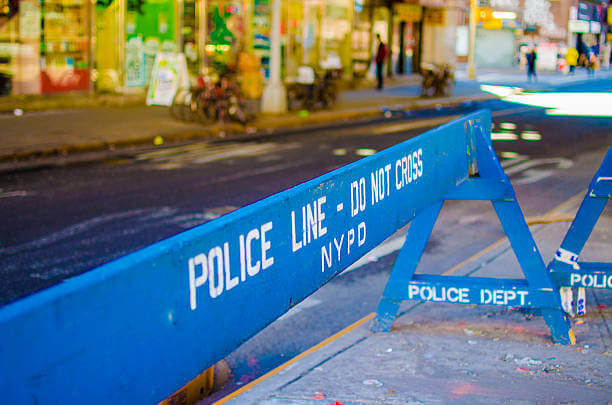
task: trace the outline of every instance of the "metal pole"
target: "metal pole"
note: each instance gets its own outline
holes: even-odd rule
[[[286,112],[287,108],[286,101],[286,92],[283,84],[281,80],[281,34],[280,30],[281,24],[281,0],[272,0],[272,22],[270,36],[270,79],[263,91],[262,102],[262,112],[278,114]]]
[[[468,64],[468,79],[475,79],[475,50],[476,28],[476,12],[477,4],[476,0],[470,0],[469,28],[469,41]]]
[[[206,68],[207,64],[207,56],[205,50],[206,41],[207,37],[207,17],[206,4],[205,0],[197,0],[196,11],[198,22],[197,41],[198,47],[198,51],[200,62],[200,74],[204,75],[208,73]]]
[[[126,27],[127,1],[123,0],[118,0],[118,8],[119,8],[117,17],[118,19],[117,33],[118,43],[117,50],[119,58],[118,63],[119,61],[118,71],[120,79],[119,87],[123,93],[128,93],[127,80],[127,75],[125,63],[126,57],[125,53],[126,51],[125,46],[127,38],[126,33]]]

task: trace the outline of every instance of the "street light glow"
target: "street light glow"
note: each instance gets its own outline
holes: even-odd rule
[[[516,19],[517,16],[515,12],[497,11],[493,11],[492,16],[497,19],[509,19],[511,20]]]
[[[486,92],[496,95],[505,101],[538,107],[547,108],[546,115],[567,116],[612,117],[612,93],[608,92],[600,93],[558,93],[524,92],[522,88],[504,86],[484,85],[480,85],[481,89]]]

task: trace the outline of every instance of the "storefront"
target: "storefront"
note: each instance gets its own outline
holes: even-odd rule
[[[3,0],[7,5],[0,5],[1,12],[0,17],[0,95],[39,94],[46,94],[73,91],[88,91],[90,87],[91,43],[91,3],[85,0],[45,0],[39,1],[27,0],[17,1]]]
[[[393,53],[397,58],[394,60],[395,72],[399,74],[405,74],[419,71],[420,59],[420,41],[423,13],[423,8],[419,5],[399,3],[395,7],[394,30],[394,47],[398,51]]]
[[[90,84],[90,41],[91,37],[90,18],[90,10],[91,2],[84,0],[42,0],[40,4],[42,20],[41,39],[41,90],[42,94],[72,91],[88,91]]]
[[[144,92],[148,86],[155,57],[159,51],[184,53],[189,73],[193,77],[199,74],[214,76],[229,70],[242,74],[245,69],[257,73],[259,82],[267,80],[270,54],[270,0],[0,0],[0,95],[39,94],[70,92]],[[281,0],[281,37],[282,77],[294,77],[300,65],[341,70],[345,78],[362,75],[369,65],[375,47],[374,34],[379,33],[387,44],[392,37],[392,54],[402,56],[393,60],[393,72],[409,72],[417,54],[420,6],[400,6],[394,19],[387,6],[364,0]]]
[[[568,40],[569,46],[575,48],[581,56],[585,54],[584,59],[592,51],[599,55],[600,51],[600,45],[605,42],[605,37],[602,33],[602,25],[604,9],[601,5],[586,1],[579,1],[577,7],[571,7],[570,12],[570,18],[568,24]]]
[[[354,14],[352,36],[352,74],[354,78],[362,78],[366,75],[372,60],[372,39],[373,41],[371,6],[362,0],[355,0],[354,5]]]
[[[475,61],[477,66],[482,67],[510,68],[516,65],[517,59],[517,42],[515,34],[515,29],[511,28],[488,29],[483,27],[477,27],[476,34],[476,42],[478,45],[475,50]]]

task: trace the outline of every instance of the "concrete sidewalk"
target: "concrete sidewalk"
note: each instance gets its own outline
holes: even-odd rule
[[[369,404],[418,404],[441,403],[465,404],[516,403],[608,403],[612,397],[612,354],[611,317],[612,293],[606,290],[587,290],[588,311],[584,318],[571,320],[577,341],[575,346],[552,345],[549,331],[542,317],[500,307],[453,304],[403,302],[391,333],[373,333],[369,331],[370,316],[332,337],[325,342],[216,403],[251,404],[339,404],[346,405]],[[458,269],[454,275],[520,278],[522,274],[509,244],[505,242]],[[612,218],[609,212],[601,217],[581,256],[592,261],[612,261],[609,238],[612,233]],[[546,262],[553,256],[570,224],[562,222],[531,226],[531,230]],[[582,199],[575,199],[565,213],[573,215]]]
[[[196,122],[181,122],[172,118],[166,107],[148,107],[140,104],[135,97],[122,96],[105,106],[92,107],[87,104],[79,103],[76,95],[68,95],[63,98],[68,104],[54,104],[53,98],[48,100],[47,110],[31,111],[28,106],[37,109],[45,108],[44,99],[14,101],[0,103],[0,141],[0,164],[5,168],[18,161],[26,164],[36,164],[48,158],[61,158],[66,155],[85,152],[112,151],[119,148],[135,145],[142,147],[155,144],[193,139],[216,139],[234,137],[249,137],[268,134],[280,130],[362,119],[379,116],[388,109],[397,110],[411,110],[438,106],[455,105],[470,100],[474,101],[492,99],[496,97],[481,90],[479,84],[486,83],[518,86],[533,90],[544,90],[552,86],[567,85],[594,80],[577,74],[573,77],[554,72],[540,74],[538,83],[528,83],[524,74],[518,70],[486,70],[482,69],[475,80],[469,80],[462,70],[456,73],[457,78],[452,97],[420,98],[420,77],[416,75],[399,76],[389,80],[384,91],[376,91],[372,86],[342,92],[338,104],[335,109],[304,114],[293,112],[281,115],[270,115],[260,114],[257,119],[246,127],[236,124],[203,124]],[[612,77],[612,72],[602,72],[597,73],[597,77]],[[22,109],[17,111],[17,115],[12,112],[15,107]]]
[[[194,139],[211,139],[267,133],[280,129],[288,129],[333,122],[368,118],[381,115],[386,108],[401,109],[411,109],[459,103],[469,98],[488,99],[494,97],[479,90],[478,86],[462,86],[458,95],[437,99],[419,97],[419,77],[413,75],[395,79],[389,84],[388,88],[381,92],[370,89],[349,90],[342,93],[337,107],[331,110],[301,114],[294,112],[276,116],[260,114],[255,121],[246,127],[232,123],[221,125],[217,123],[204,124],[197,122],[183,122],[172,119],[167,107],[150,107],[139,105],[36,111],[31,112],[26,108],[21,116],[10,113],[0,114],[0,162],[61,156],[69,153],[113,149],[131,145],[153,145],[155,137],[161,137],[166,142]]]

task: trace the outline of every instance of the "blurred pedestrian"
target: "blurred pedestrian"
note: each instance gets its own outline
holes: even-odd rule
[[[528,81],[531,82],[532,78],[532,76],[535,81],[537,81],[536,70],[536,66],[537,54],[534,47],[527,53],[526,57],[527,63],[527,71]]]
[[[587,72],[589,76],[594,76],[594,70],[599,67],[598,66],[598,58],[594,51],[589,51],[588,62],[587,68]]]
[[[578,51],[574,48],[569,48],[567,52],[565,57],[568,65],[569,67],[569,74],[574,75],[576,66],[578,63]]]
[[[382,90],[384,86],[384,63],[387,57],[388,52],[387,47],[383,42],[380,35],[377,32],[376,36],[378,43],[377,53],[375,59],[376,65],[377,87],[378,90]]]

